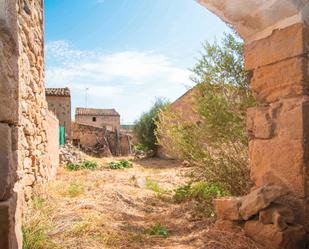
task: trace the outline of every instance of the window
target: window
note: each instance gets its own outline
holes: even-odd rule
[[[92,117],[92,121],[95,122],[96,122],[96,117]]]

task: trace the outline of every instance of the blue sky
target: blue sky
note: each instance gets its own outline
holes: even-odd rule
[[[126,124],[133,123],[143,112],[148,110],[154,102],[156,97],[163,97],[172,101],[182,95],[192,84],[189,79],[190,71],[199,55],[201,44],[204,40],[212,41],[216,38],[220,40],[224,32],[228,31],[227,26],[214,15],[193,0],[45,0],[45,46],[46,68],[46,87],[70,87],[72,94],[72,102],[73,114],[76,106],[85,106],[85,89],[88,88],[87,107],[102,108],[116,108],[121,115],[121,121]]]

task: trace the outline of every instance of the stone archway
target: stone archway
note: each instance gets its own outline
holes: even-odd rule
[[[309,131],[309,87],[309,64],[308,60],[309,40],[309,0],[199,0],[199,2],[234,27],[244,39],[246,44],[245,51],[246,68],[252,76],[251,81],[252,89],[261,105],[248,111],[248,129],[250,133],[250,162],[253,181],[259,186],[269,183],[283,184],[291,190],[288,203],[298,210],[298,220],[309,229]],[[0,137],[0,248],[21,248],[21,212],[24,201],[31,193],[31,188],[35,183],[48,180],[51,167],[47,149],[47,119],[44,89],[43,14],[43,0],[0,0]]]
[[[309,0],[271,0],[267,1],[239,0],[198,0],[198,2],[210,10],[235,28],[244,39],[245,43],[245,67],[251,77],[251,86],[259,105],[255,108],[248,110],[247,119],[247,128],[249,135],[249,154],[251,173],[251,178],[258,187],[267,184],[275,184],[287,187],[290,193],[284,202],[294,209],[298,222],[306,227],[307,233],[309,232],[309,125],[309,19]]]

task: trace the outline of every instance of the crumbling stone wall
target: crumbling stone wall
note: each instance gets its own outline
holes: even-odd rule
[[[89,125],[86,125],[73,122],[72,125],[72,138],[73,142],[79,145],[85,152],[98,156],[112,156],[110,155],[119,156],[125,156],[131,154],[131,136],[116,130],[117,131],[110,131],[105,128],[106,127],[100,128]]]
[[[37,183],[46,181],[49,177],[51,161],[47,156],[47,125],[46,118],[47,104],[45,99],[44,80],[44,62],[43,13],[43,0],[0,0],[0,101],[0,134],[1,138],[0,163],[0,248],[21,248],[22,240],[21,225],[26,203],[31,197],[32,187]]]

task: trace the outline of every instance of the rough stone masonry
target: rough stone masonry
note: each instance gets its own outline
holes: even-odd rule
[[[200,0],[200,2],[236,29],[245,40],[245,67],[251,77],[251,87],[258,102],[258,106],[248,110],[247,127],[249,135],[249,153],[251,173],[251,177],[257,187],[262,187],[270,184],[283,187],[288,190],[288,195],[276,200],[291,209],[295,215],[295,223],[303,225],[307,231],[306,237],[309,238],[309,123],[309,60],[308,56],[309,48],[309,0],[284,0],[258,1]],[[252,234],[252,230],[258,233],[263,229],[267,229],[271,226],[251,222],[249,226]],[[280,248],[303,248],[302,244],[295,246],[296,241]],[[260,234],[260,241],[273,241],[273,236],[264,237]]]
[[[44,65],[43,0],[0,0],[0,119],[0,234],[0,248],[22,248],[22,237],[21,228],[23,212],[31,195],[31,190],[34,185],[48,180],[54,173],[54,169],[57,165],[55,158],[48,156],[48,145],[47,104],[45,99],[44,80]],[[53,127],[57,126],[57,120],[53,120]]]

